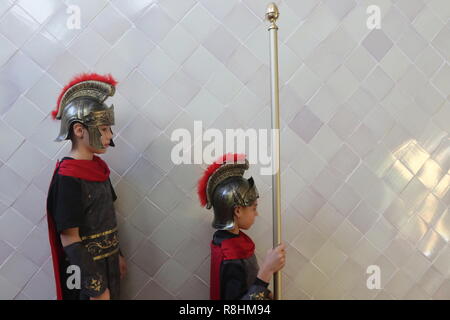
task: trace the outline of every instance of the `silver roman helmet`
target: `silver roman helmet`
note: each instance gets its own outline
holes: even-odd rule
[[[220,230],[228,230],[234,228],[234,209],[238,206],[249,206],[253,204],[259,196],[256,186],[252,177],[246,179],[243,177],[244,173],[250,167],[245,155],[231,154],[226,154],[208,167],[199,181],[198,186],[198,193],[202,206],[206,206],[207,209],[213,208],[214,215],[214,219],[212,224],[213,228]]]
[[[114,95],[115,91],[115,86],[117,83],[111,75],[104,76],[96,74],[83,74],[74,78],[69,84],[65,86],[58,99],[57,108],[52,114],[55,119],[61,120],[60,132],[55,141],[62,141],[70,139],[71,126],[77,122],[83,124],[87,129],[89,133],[89,142],[92,147],[96,149],[104,149],[101,139],[101,133],[98,128],[99,126],[106,125],[110,126],[114,125],[114,105],[107,106],[104,102],[107,98]],[[114,146],[112,139],[109,146]]]

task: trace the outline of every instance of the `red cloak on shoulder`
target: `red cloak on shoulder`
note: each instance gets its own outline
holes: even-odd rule
[[[57,161],[56,166],[51,181],[49,189],[49,195],[53,184],[56,174],[78,178],[89,181],[96,181],[101,182],[106,181],[109,177],[110,171],[106,163],[100,158],[94,155],[93,160],[84,160],[66,159],[61,161]],[[62,300],[66,297],[63,287],[61,269],[61,263],[65,258],[63,247],[61,243],[60,237],[57,231],[54,219],[51,211],[53,207],[53,203],[51,203],[51,199],[47,198],[47,218],[49,234],[49,239],[52,257],[54,273],[56,285],[57,300]]]
[[[245,259],[249,258],[254,254],[255,246],[254,242],[244,233],[240,230],[239,236],[223,240],[220,245],[216,245],[211,241],[211,258],[210,281],[210,300],[220,300],[220,270],[222,262],[226,260],[241,259]]]

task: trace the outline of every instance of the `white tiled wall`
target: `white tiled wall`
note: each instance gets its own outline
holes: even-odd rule
[[[45,219],[45,197],[55,160],[67,154],[70,145],[53,142],[60,125],[49,116],[61,87],[75,74],[85,71],[110,72],[120,81],[113,101],[117,109],[116,147],[105,157],[112,169],[112,178],[119,197],[116,207],[119,214],[122,248],[128,259],[129,275],[123,285],[123,299],[204,299],[208,297],[210,224],[211,213],[199,207],[194,186],[204,167],[197,165],[176,166],[170,162],[171,132],[180,127],[192,129],[194,120],[204,120],[204,128],[266,128],[270,126],[269,53],[267,22],[262,21],[267,1],[257,0],[1,0],[0,11],[0,299],[52,299],[55,295]],[[288,244],[288,260],[284,275],[284,299],[450,299],[450,137],[450,1],[442,0],[279,0],[280,76],[282,131],[283,236]],[[256,166],[252,170],[261,193],[260,216],[251,232],[260,258],[271,244],[271,178],[258,176]],[[368,5],[381,7],[382,29],[371,32],[366,26]],[[66,4],[81,8],[81,30],[68,30]],[[380,266],[382,290],[367,290],[368,265]]]

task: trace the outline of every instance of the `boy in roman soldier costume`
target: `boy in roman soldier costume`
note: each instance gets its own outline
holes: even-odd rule
[[[198,193],[201,204],[208,209],[213,208],[214,218],[212,225],[217,230],[214,234],[211,246],[210,298],[214,300],[222,299],[231,300],[241,299],[246,300],[257,300],[270,299],[271,295],[267,287],[273,273],[281,269],[285,262],[285,248],[283,244],[269,251],[260,269],[254,253],[255,247],[253,242],[241,229],[247,230],[252,226],[257,215],[257,200],[259,196],[253,178],[245,179],[242,174],[250,167],[245,155],[228,154],[221,157],[207,168],[198,184]]]
[[[109,107],[103,102],[110,96],[114,95],[116,82],[110,75],[106,76],[95,74],[82,74],[71,81],[62,91],[58,99],[56,110],[52,112],[53,117],[61,121],[60,133],[55,141],[72,140],[72,148],[70,157],[65,157],[57,162],[51,182],[47,199],[47,211],[49,234],[58,299],[119,299],[119,279],[126,273],[126,265],[124,259],[119,252],[119,242],[115,212],[113,202],[117,199],[109,177],[110,171],[106,163],[94,154],[104,154],[109,146],[114,146],[111,127],[114,123],[114,106]],[[80,271],[79,287],[76,289],[76,281],[67,278],[76,275],[76,270]],[[73,283],[75,288],[68,287],[68,282]],[[68,268],[71,265],[79,268]]]

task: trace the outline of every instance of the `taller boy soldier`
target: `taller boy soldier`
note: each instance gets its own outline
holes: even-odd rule
[[[111,127],[114,123],[114,106],[107,106],[104,102],[107,98],[114,95],[116,82],[111,75],[104,76],[96,74],[83,74],[76,77],[64,87],[57,101],[57,108],[52,114],[55,119],[61,120],[60,132],[55,141],[71,140],[72,146],[70,157],[65,157],[58,161],[52,178],[47,199],[47,211],[49,234],[58,299],[119,299],[120,278],[127,271],[124,259],[119,252],[119,242],[116,218],[113,202],[117,198],[109,178],[110,171],[106,163],[95,154],[104,154],[109,146],[114,146]],[[77,275],[78,270],[80,275],[79,287],[73,276]]]

